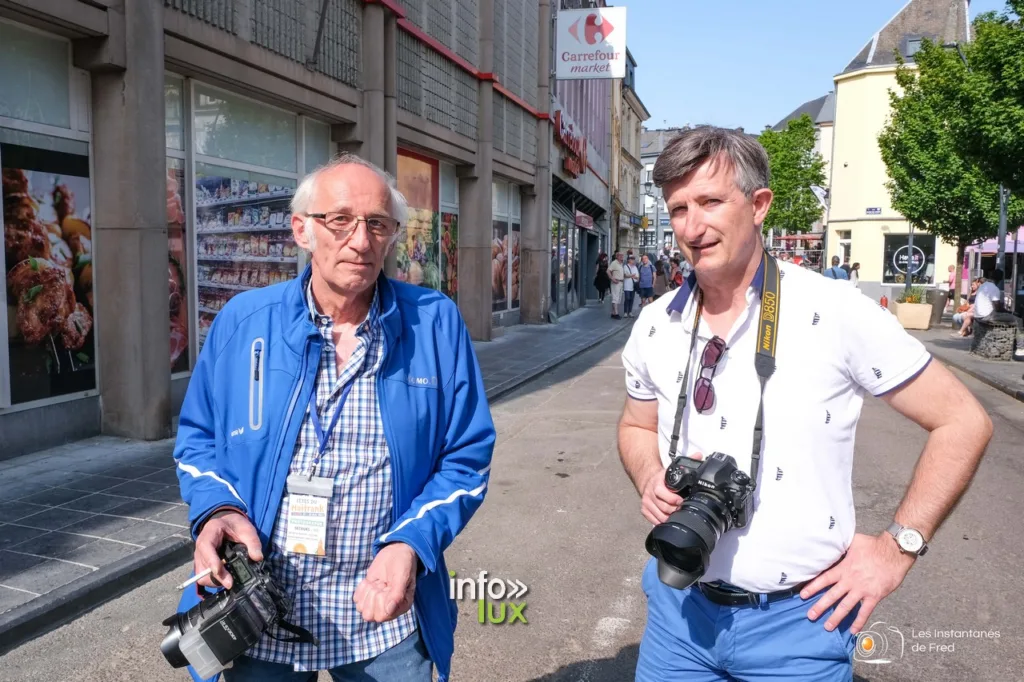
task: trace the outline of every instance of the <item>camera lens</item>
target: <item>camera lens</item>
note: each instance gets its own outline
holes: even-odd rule
[[[187,614],[176,614],[163,621],[163,625],[170,626],[160,646],[161,652],[170,665],[174,668],[186,667],[190,663],[180,649],[180,643],[181,637],[185,630],[191,627],[188,623]]]
[[[723,497],[713,492],[700,491],[685,500],[681,508],[670,516],[665,523],[660,524],[650,531],[646,544],[647,551],[659,560],[659,579],[670,587],[683,589],[693,584],[706,572],[711,555],[719,538],[729,527],[730,514]]]

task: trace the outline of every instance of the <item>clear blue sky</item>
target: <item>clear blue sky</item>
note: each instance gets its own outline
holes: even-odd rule
[[[833,76],[842,71],[867,42],[904,6],[906,0],[615,0],[609,4],[628,7],[627,39],[629,48],[638,64],[636,75],[637,92],[652,116],[644,125],[650,128],[705,123],[744,128],[749,132],[759,132],[766,124],[774,125],[802,103],[820,97],[834,88]],[[971,0],[971,16],[1005,7],[1005,0]]]

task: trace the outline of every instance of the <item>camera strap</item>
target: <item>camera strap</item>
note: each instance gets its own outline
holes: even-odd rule
[[[283,619],[279,619],[276,624],[278,628],[291,633],[296,636],[290,637],[277,637],[268,631],[266,635],[280,642],[290,643],[294,642],[312,644],[319,647],[319,639],[309,631],[297,625],[290,623]]]
[[[760,455],[763,439],[763,400],[767,381],[774,372],[780,298],[781,276],[776,260],[765,251],[762,260],[763,274],[760,296],[761,300],[755,366],[761,387],[757,414],[754,427],[750,476],[756,487],[758,476]],[[676,457],[683,424],[683,417],[688,398],[690,368],[696,347],[698,330],[702,311],[703,295],[698,287],[690,347],[678,400],[668,455],[670,460]]]

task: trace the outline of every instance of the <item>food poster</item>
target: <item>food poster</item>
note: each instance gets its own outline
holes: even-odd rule
[[[88,156],[2,143],[0,150],[2,186],[11,402],[15,404],[96,388],[93,290],[91,208]]]
[[[294,241],[291,228],[289,203],[294,190],[294,181],[197,163],[195,187],[198,308],[197,345],[201,347],[217,314],[229,300],[242,291],[283,283],[298,276],[299,247]]]
[[[521,226],[519,223],[512,223],[509,242],[510,264],[509,268],[511,308],[516,310],[520,305],[520,248]]]
[[[178,159],[167,158],[167,179],[166,200],[168,239],[168,284],[169,306],[170,358],[171,373],[189,371],[189,320],[187,287],[188,277],[188,260],[186,256],[186,219],[183,206],[184,162]]]
[[[508,285],[509,223],[505,220],[492,220],[493,237],[492,242],[492,311],[499,311],[506,310],[508,306]]]
[[[440,216],[438,212],[439,166],[438,161],[403,151],[399,153],[397,182],[398,188],[406,198],[408,206],[408,218],[404,230],[404,237],[396,245],[396,279],[437,290],[441,290],[441,276],[439,252]]]
[[[441,291],[457,303],[458,295],[458,214],[450,213],[441,213],[440,263],[441,275]]]

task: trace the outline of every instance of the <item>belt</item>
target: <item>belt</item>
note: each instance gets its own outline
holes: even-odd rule
[[[768,593],[753,593],[730,586],[726,589],[718,585],[710,583],[698,582],[697,586],[701,593],[710,601],[718,605],[731,607],[742,606],[757,606],[761,604],[763,599],[765,603],[771,603],[790,598],[799,594],[801,590],[807,583],[805,582],[785,590]]]

